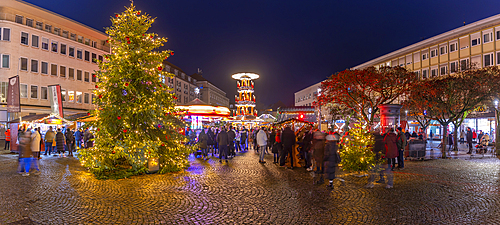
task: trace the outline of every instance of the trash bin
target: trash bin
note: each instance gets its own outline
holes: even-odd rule
[[[421,159],[423,160],[426,154],[426,141],[418,139],[411,139],[410,141],[409,139],[408,158],[411,159]]]

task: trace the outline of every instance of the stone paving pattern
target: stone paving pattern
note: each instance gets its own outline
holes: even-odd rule
[[[405,170],[396,171],[394,189],[385,189],[381,183],[370,189],[363,188],[367,178],[344,173],[338,175],[347,181],[344,187],[337,180],[333,191],[322,185],[314,185],[312,174],[301,168],[290,170],[272,164],[272,155],[266,155],[267,164],[259,164],[257,155],[252,150],[222,164],[213,158],[207,162],[191,157],[191,167],[184,172],[162,175],[156,174],[119,180],[98,180],[80,166],[76,158],[44,157],[41,161],[42,175],[23,177],[17,174],[17,156],[10,154],[0,155],[0,224],[500,224],[500,160],[493,158],[455,159],[420,161],[407,161]]]

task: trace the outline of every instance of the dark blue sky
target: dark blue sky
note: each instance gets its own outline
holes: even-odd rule
[[[202,69],[205,77],[225,91],[232,102],[237,88],[230,75],[236,72],[247,71],[259,73],[261,77],[256,83],[256,94],[258,103],[266,105],[281,101],[287,104],[293,104],[293,93],[308,86],[321,81],[333,73],[352,67],[382,55],[452,29],[463,26],[463,22],[470,23],[500,13],[500,1],[496,0],[467,1],[453,0],[396,0],[390,1],[358,0],[343,1],[337,0],[314,1],[272,0],[251,1],[229,0],[212,1],[206,0],[180,0],[176,1],[160,0],[136,0],[135,4],[137,8],[157,18],[151,30],[169,39],[165,47],[175,51],[175,56],[168,59],[189,74],[196,72],[198,68]],[[88,0],[84,1],[52,0],[26,0],[28,2],[57,13],[102,31],[110,25],[109,17],[121,12],[130,4],[130,0]]]

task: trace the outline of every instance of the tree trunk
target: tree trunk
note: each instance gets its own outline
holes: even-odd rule
[[[453,142],[454,149],[452,150],[457,151],[458,151],[458,127],[461,125],[456,126],[458,125],[454,124],[455,129],[454,130],[453,139],[454,137],[454,144]]]
[[[448,124],[450,123],[444,123],[440,125],[444,126],[443,127],[442,142],[442,149],[441,147],[442,154],[442,158],[446,158],[446,152],[447,140]]]

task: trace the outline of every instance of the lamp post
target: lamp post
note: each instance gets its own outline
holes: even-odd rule
[[[321,103],[320,105],[318,101],[318,130],[321,132],[322,131],[321,126]],[[317,100],[321,94],[320,91],[321,93],[321,88],[318,88],[317,91]]]

